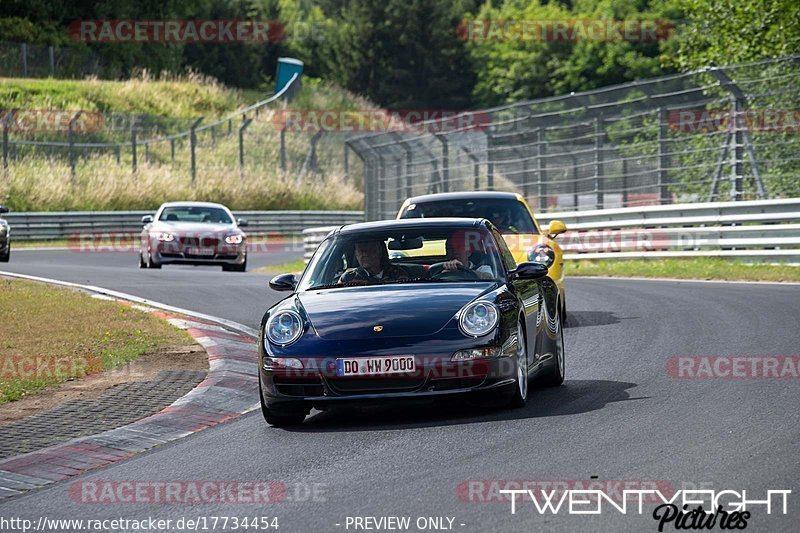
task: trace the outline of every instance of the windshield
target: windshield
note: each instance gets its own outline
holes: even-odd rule
[[[299,291],[344,286],[438,282],[475,282],[501,279],[505,274],[493,236],[486,229],[470,228],[447,228],[421,229],[399,231],[388,229],[353,234],[341,233],[324,241],[318,249],[306,269],[298,287]]]
[[[175,222],[215,223],[222,224],[232,224],[231,218],[224,209],[214,207],[196,206],[175,206],[173,207],[164,207],[158,221]]]
[[[450,200],[430,201],[422,203],[410,204],[400,215],[400,219],[415,218],[434,218],[443,217],[484,218],[490,220],[500,232],[505,234],[514,233],[535,234],[539,233],[530,214],[522,202],[514,199],[464,199],[460,200]]]

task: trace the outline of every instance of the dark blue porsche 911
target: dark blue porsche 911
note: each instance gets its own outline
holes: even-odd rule
[[[558,290],[544,264],[528,262],[517,265],[498,231],[487,220],[442,218],[373,222],[344,226],[330,233],[318,248],[299,280],[287,273],[271,279],[270,288],[293,293],[267,311],[262,320],[259,350],[261,405],[266,422],[279,426],[301,423],[312,407],[322,409],[344,402],[364,402],[468,393],[496,394],[514,408],[527,403],[529,377],[540,376],[549,385],[560,385],[565,377],[564,349]]]

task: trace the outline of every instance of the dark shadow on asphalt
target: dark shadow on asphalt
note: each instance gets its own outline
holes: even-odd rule
[[[566,329],[572,328],[594,326],[612,325],[620,323],[621,320],[634,320],[640,317],[617,317],[614,312],[600,311],[569,311],[567,316]]]
[[[495,399],[488,397],[466,398],[462,395],[449,397],[442,397],[429,401],[411,401],[389,405],[345,406],[335,407],[310,417],[301,425],[287,428],[290,432],[302,432],[373,431],[378,430],[420,428],[508,420],[527,419],[578,414],[601,409],[610,403],[646,398],[631,398],[627,390],[637,386],[633,383],[602,380],[567,380],[563,386],[552,388],[543,387],[535,382],[531,383],[529,400],[524,408],[508,409]]]

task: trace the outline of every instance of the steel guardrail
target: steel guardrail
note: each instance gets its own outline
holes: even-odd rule
[[[690,257],[736,257],[757,260],[800,260],[800,198],[736,202],[699,203],[540,214],[537,218],[541,225],[542,232],[546,234],[550,220],[562,220],[569,230],[555,239],[565,252],[565,259],[612,259]],[[303,232],[305,260],[309,259],[319,244],[333,227],[306,228]],[[531,239],[531,249],[536,243]]]
[[[155,211],[141,211],[75,212],[33,212],[9,213],[2,216],[9,222],[14,241],[55,240],[77,238],[83,234],[107,234],[111,235],[137,233],[143,228],[141,218],[146,215],[153,215]],[[287,210],[285,211],[233,211],[234,217],[247,219],[249,224],[245,230],[249,235],[286,234],[299,234],[302,230],[311,226],[328,225],[339,225],[363,221],[364,216],[362,211],[313,211]]]

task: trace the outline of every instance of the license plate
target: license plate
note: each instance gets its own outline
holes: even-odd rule
[[[212,256],[216,254],[214,248],[187,248],[185,253],[189,255],[206,256]]]
[[[383,375],[404,374],[413,373],[415,370],[415,361],[413,356],[387,356],[381,357],[341,358],[336,360],[337,370],[337,376],[366,376]]]

